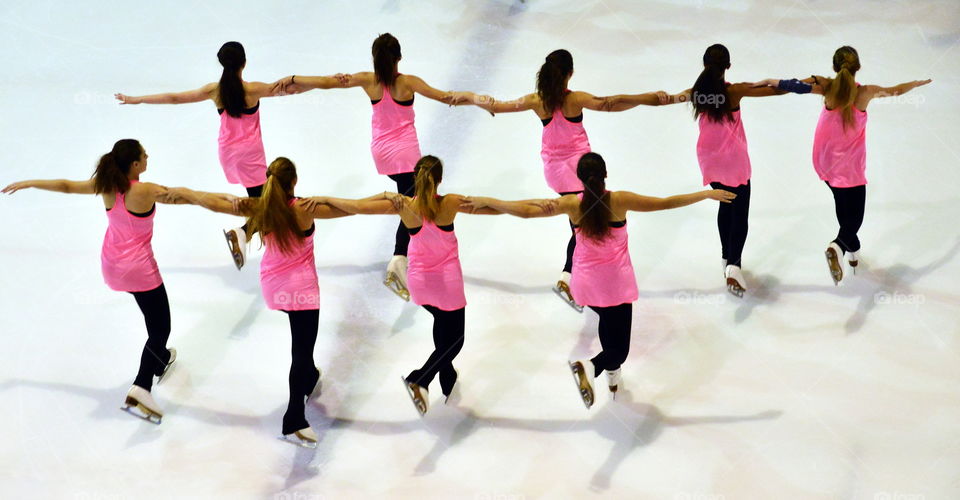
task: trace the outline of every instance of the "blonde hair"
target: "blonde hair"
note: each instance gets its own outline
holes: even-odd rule
[[[833,104],[834,109],[840,109],[842,114],[844,127],[854,126],[853,107],[856,96],[855,92],[856,84],[854,76],[861,67],[857,51],[853,47],[843,46],[836,50],[833,59],[833,68],[836,73],[835,78],[829,81],[824,90],[825,99]]]
[[[417,163],[414,170],[415,176],[415,194],[416,198],[415,203],[416,211],[424,218],[431,221],[434,221],[440,209],[440,204],[437,198],[437,186],[442,181],[443,167],[442,163],[437,157],[430,155],[425,155]]]
[[[267,180],[260,198],[251,209],[251,214],[247,222],[247,226],[251,234],[259,232],[263,241],[267,236],[271,236],[271,242],[277,245],[281,252],[287,253],[292,250],[294,243],[304,238],[297,221],[296,215],[289,202],[293,195],[293,186],[297,178],[296,167],[292,161],[284,157],[278,157],[269,166],[267,170]]]

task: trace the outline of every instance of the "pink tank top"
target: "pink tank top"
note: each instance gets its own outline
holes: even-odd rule
[[[412,104],[408,106],[401,105],[394,101],[388,87],[383,86],[383,94],[381,99],[373,105],[371,150],[378,173],[384,175],[413,172],[416,164],[421,157],[415,124],[415,114]]]
[[[320,300],[314,253],[314,243],[313,232],[316,227],[312,227],[306,237],[296,242],[290,251],[282,253],[269,234],[265,239],[265,249],[260,268],[260,278],[263,297],[269,309],[291,311],[319,309]],[[294,205],[296,200],[292,199],[289,204]]]
[[[162,281],[152,249],[151,243],[153,231],[153,222],[156,207],[152,207],[150,215],[143,217],[134,216],[125,207],[125,193],[117,192],[114,206],[107,211],[108,225],[103,242],[101,256],[101,268],[105,283],[113,290],[131,292],[137,292],[153,290],[161,285]],[[131,187],[139,181],[132,180]]]
[[[704,186],[713,182],[718,182],[726,186],[735,187],[746,184],[750,180],[751,174],[751,165],[740,110],[735,110],[733,114],[733,121],[726,120],[714,121],[706,114],[701,114],[699,118],[699,125],[700,133],[697,145],[697,154],[702,175]]]
[[[583,186],[576,174],[577,163],[584,154],[591,151],[589,141],[582,122],[572,122],[563,116],[562,109],[558,108],[554,111],[548,124],[543,127],[541,157],[543,161],[545,178],[550,188],[559,193],[582,191]]]
[[[574,298],[577,303],[585,306],[608,307],[636,301],[638,297],[638,289],[628,248],[628,235],[625,223],[622,227],[611,227],[607,237],[600,241],[583,236],[579,227],[575,228],[576,247],[574,251],[570,287]],[[578,197],[582,199],[582,193]]]
[[[831,187],[844,188],[865,185],[867,181],[865,176],[866,160],[865,133],[868,112],[859,110],[854,105],[853,110],[854,125],[844,129],[842,113],[841,109],[829,110],[825,107],[822,111],[815,132],[813,148],[813,165],[820,179],[826,181]]]
[[[255,106],[243,111],[239,118],[232,117],[224,110],[220,110],[220,129],[218,141],[219,160],[229,183],[252,187],[263,185],[266,181],[266,162],[260,127],[259,103]]]
[[[458,242],[454,232],[441,230],[431,221],[424,219],[420,230],[411,236],[408,252],[409,261],[408,266],[407,286],[414,303],[421,305],[430,305],[446,311],[453,311],[466,307],[464,284],[458,251]]]

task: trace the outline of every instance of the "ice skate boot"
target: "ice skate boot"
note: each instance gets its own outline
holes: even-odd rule
[[[848,253],[847,258],[848,263],[854,275],[856,275],[857,270],[859,263],[860,258],[860,254],[859,249],[858,251],[850,252]]]
[[[841,264],[841,259],[843,255],[843,252],[835,242],[831,242],[826,249],[825,254],[831,277],[833,279],[835,286],[839,284],[843,278],[843,268]]]
[[[620,368],[610,371],[606,371],[608,382],[608,387],[612,397],[615,399],[620,386],[622,383],[621,373],[621,369]]]
[[[170,357],[168,361],[164,367],[162,371],[158,376],[157,384],[163,381],[165,376],[175,362],[177,355],[177,350],[174,348],[169,348]]]
[[[448,404],[451,403],[456,404],[459,399],[459,385],[457,384],[458,378],[458,373],[455,369],[453,370],[452,381],[445,378],[442,371],[439,377],[442,393],[445,398],[444,404]]]
[[[246,231],[241,227],[223,231],[233,261],[238,270],[242,269],[245,263],[245,259],[247,239]]]
[[[120,409],[149,422],[158,425],[161,423],[163,415],[162,411],[152,397],[151,393],[139,386],[133,385],[128,391],[123,405]]]
[[[406,285],[407,281],[407,273],[408,261],[407,256],[401,255],[394,255],[389,262],[383,284],[405,301],[410,301],[410,295]]]
[[[570,272],[563,272],[555,287],[553,287],[553,291],[563,300],[580,314],[583,310],[583,306],[576,303],[573,297],[569,286],[570,276]]]
[[[401,377],[405,388],[414,405],[421,417],[429,410],[429,394],[427,388],[421,386],[417,384],[408,381],[405,377]]]
[[[306,401],[320,397],[322,390],[322,371],[318,368],[316,368],[316,381],[311,392],[306,395]]]
[[[298,446],[311,449],[315,449],[318,444],[318,438],[315,432],[309,426],[302,429],[298,430],[293,433],[280,436],[277,438],[279,439]]]
[[[588,360],[568,362],[572,374],[579,393],[587,409],[593,405],[595,397],[593,385],[594,366],[592,362]]]
[[[745,281],[739,266],[733,265],[727,265],[725,272],[727,290],[734,295],[742,298],[746,290]]]

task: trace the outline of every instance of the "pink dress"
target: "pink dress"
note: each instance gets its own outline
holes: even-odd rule
[[[269,234],[265,239],[266,250],[261,261],[260,276],[263,297],[269,309],[292,311],[319,309],[319,289],[314,256],[314,242],[313,233],[316,227],[312,227],[305,238],[294,243],[293,249],[287,253],[282,253]],[[290,200],[291,205],[296,201]]]
[[[420,159],[421,155],[415,125],[415,114],[412,105],[406,106],[398,104],[393,98],[388,88],[383,85],[383,94],[381,99],[373,105],[371,150],[378,173],[382,175],[389,175],[413,172],[416,164]]]
[[[443,231],[432,222],[424,218],[420,230],[411,236],[408,254],[409,260],[407,282],[407,287],[414,302],[419,305],[430,305],[445,311],[454,311],[465,307],[464,283],[459,259],[457,238],[453,231]]]
[[[114,206],[107,211],[108,225],[103,242],[101,256],[101,268],[105,283],[112,289],[117,291],[138,292],[153,290],[161,285],[162,281],[152,249],[153,220],[155,215],[155,205],[148,216],[140,217],[131,214],[125,207],[125,193],[117,192]],[[132,180],[131,187],[139,181]]]
[[[220,114],[220,129],[218,141],[219,160],[229,183],[242,185],[246,187],[256,187],[266,183],[266,161],[261,134],[258,104],[253,107],[243,111],[239,118],[232,117],[224,110],[217,110]]]
[[[821,180],[826,181],[831,187],[844,188],[866,185],[867,181],[865,176],[866,160],[865,133],[868,112],[859,110],[854,105],[853,110],[854,125],[845,129],[841,109],[830,110],[824,107],[820,116],[815,133],[813,148],[813,161],[814,167]]]
[[[634,271],[628,249],[628,234],[625,223],[622,227],[611,227],[607,237],[599,241],[583,236],[579,227],[575,227],[576,247],[574,252],[570,286],[574,298],[577,303],[585,306],[608,307],[636,301],[638,297],[638,290]]]
[[[559,193],[582,191],[584,187],[576,175],[577,163],[584,154],[591,151],[589,141],[582,122],[572,122],[563,116],[562,109],[558,108],[554,111],[550,120],[543,128],[541,157],[543,161],[545,178],[550,188]]]
[[[747,143],[742,123],[740,109],[732,113],[734,121],[724,120],[718,122],[713,120],[706,114],[701,114],[699,118],[699,125],[700,133],[697,145],[697,154],[701,171],[703,176],[703,184],[707,185],[715,181],[727,186],[734,187],[747,184],[751,176],[751,164],[748,154]]]

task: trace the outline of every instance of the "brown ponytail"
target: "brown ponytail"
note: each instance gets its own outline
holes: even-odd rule
[[[417,163],[414,170],[415,176],[415,194],[416,198],[415,203],[416,211],[424,218],[430,221],[434,221],[439,211],[440,205],[437,199],[437,187],[442,180],[443,170],[442,162],[436,157],[431,155],[425,155]]]
[[[832,103],[834,109],[841,109],[844,127],[854,126],[853,107],[856,95],[853,91],[856,87],[855,74],[860,68],[860,63],[857,51],[853,47],[843,46],[835,51],[833,58],[833,68],[836,73],[836,77],[828,82],[825,89],[825,99]]]
[[[103,155],[99,160],[93,175],[95,192],[98,194],[119,192],[124,194],[129,188],[130,182],[128,177],[132,163],[141,159],[144,150],[136,139],[121,139],[115,143],[111,151]]]
[[[392,87],[396,81],[397,75],[397,65],[402,56],[399,42],[394,36],[389,33],[385,33],[378,36],[374,41],[372,47],[372,52],[376,81],[388,87]]]
[[[270,165],[267,170],[267,180],[261,196],[253,208],[253,213],[246,223],[251,234],[259,232],[263,241],[269,235],[272,244],[276,244],[281,252],[286,253],[292,250],[294,243],[304,238],[297,221],[296,215],[289,202],[293,195],[293,187],[297,178],[296,168],[292,161],[284,157],[278,157]]]
[[[551,113],[563,105],[566,92],[566,80],[573,72],[573,64],[572,55],[566,50],[560,49],[552,52],[547,56],[537,75],[537,92],[546,112]]]
[[[577,169],[577,176],[583,184],[584,188],[582,199],[580,203],[580,219],[576,223],[585,237],[596,240],[602,240],[610,234],[610,221],[612,217],[612,212],[610,208],[610,196],[605,187],[606,169],[604,160],[598,153],[590,152],[583,155],[578,162]]]

